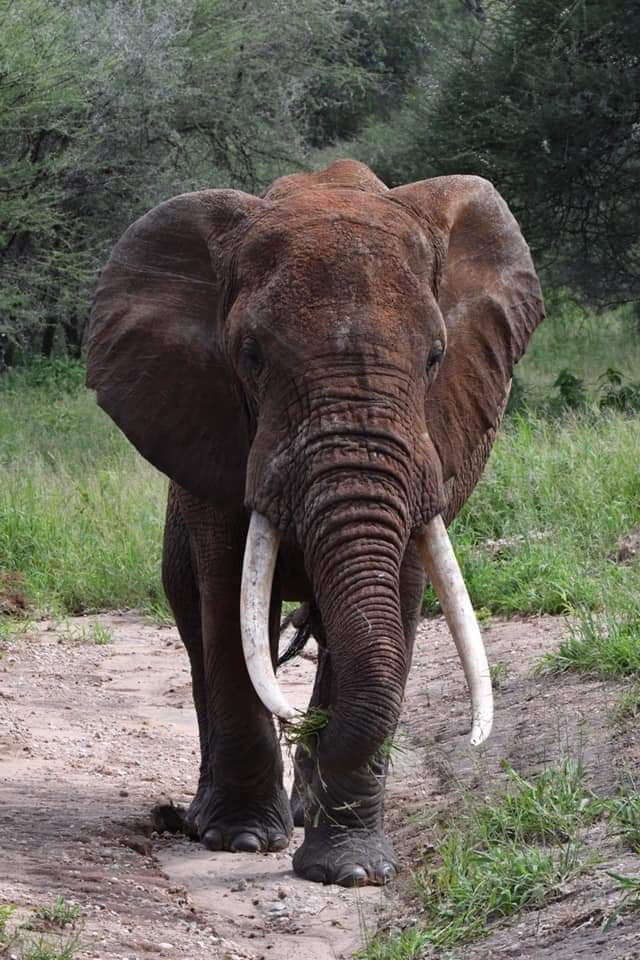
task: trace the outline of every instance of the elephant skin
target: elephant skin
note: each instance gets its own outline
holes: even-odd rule
[[[389,190],[366,166],[345,159],[320,172],[283,177],[261,198],[230,190],[205,190],[176,197],[158,206],[132,225],[116,245],[100,280],[92,313],[88,349],[88,381],[101,405],[147,459],[170,478],[163,556],[163,583],[190,660],[201,747],[200,781],[185,824],[211,850],[264,851],[286,847],[293,824],[274,719],[252,688],[242,651],[239,601],[245,540],[252,510],[265,517],[281,539],[267,628],[275,664],[282,601],[304,602],[321,651],[311,705],[327,710],[328,724],[297,756],[293,811],[306,836],[293,861],[296,873],[313,881],[351,885],[387,883],[399,867],[382,825],[387,746],[397,725],[425,581],[415,537],[439,513],[449,522],[467,499],[485,466],[504,408],[513,371],[544,311],[541,291],[526,243],[505,202],[487,180],[466,176],[441,177]]]

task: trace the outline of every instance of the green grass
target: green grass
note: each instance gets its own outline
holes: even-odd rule
[[[5,947],[8,942],[9,938],[8,924],[11,917],[15,911],[15,906],[10,904],[2,904],[0,907],[0,947]]]
[[[640,475],[637,452],[640,447],[640,419],[602,413],[598,418],[569,416],[553,422],[530,415],[506,420],[487,468],[477,488],[452,526],[452,537],[475,608],[506,615],[541,612],[565,613],[580,605],[595,610],[609,605],[625,610],[633,597],[640,598],[640,563],[617,564],[608,559],[621,537],[640,524]],[[430,589],[425,596],[425,610],[432,613],[438,606]],[[506,540],[506,545],[496,552],[486,541]]]
[[[143,460],[97,406],[92,394],[76,383],[34,378],[29,370],[0,378],[0,568],[24,574],[25,591],[36,612],[75,613],[89,609],[139,607],[150,611],[167,609],[160,581],[161,541],[167,481]]]
[[[418,960],[426,947],[449,950],[487,935],[492,927],[526,909],[542,907],[564,892],[567,882],[599,863],[590,846],[594,841],[589,829],[597,822],[606,821],[608,837],[619,839],[633,853],[640,853],[640,796],[633,781],[627,782],[616,797],[597,797],[588,787],[582,764],[569,759],[528,779],[506,766],[507,786],[502,795],[483,801],[468,796],[465,809],[436,829],[429,845],[435,852],[430,860],[414,877],[422,908],[415,926],[392,935],[378,935],[369,941],[362,955],[367,960]],[[622,898],[604,926],[610,925],[620,913],[640,908],[639,879],[616,876]]]
[[[590,676],[611,679],[640,676],[640,612],[636,611],[632,617],[617,614],[595,615],[587,610],[580,610],[576,622],[570,627],[568,636],[556,650],[544,656],[538,666],[541,673],[563,673],[567,671],[576,671]]]
[[[622,837],[626,847],[636,854],[640,854],[640,795],[633,786],[631,790],[621,792],[620,796],[607,801],[606,808],[609,814],[612,832]]]
[[[63,928],[68,925],[73,923],[80,917],[80,907],[76,904],[68,904],[62,896],[58,896],[52,905],[43,906],[37,909],[35,913],[36,917],[58,927]]]
[[[77,936],[66,937],[61,934],[46,937],[41,935],[33,936],[31,922],[43,923],[61,930],[70,924],[74,924],[80,916],[80,910],[78,906],[66,903],[59,895],[52,906],[41,906],[34,911],[33,919],[21,924],[13,923],[10,930],[9,924],[16,910],[15,905],[0,905],[0,955],[15,958],[15,960],[74,960],[81,942]]]
[[[490,666],[490,676],[492,688],[494,692],[501,692],[507,685],[509,673],[509,665],[501,661],[498,661]]]
[[[622,895],[613,912],[607,917],[602,929],[606,931],[614,924],[623,913],[636,912],[640,910],[640,877],[630,877],[611,872],[610,871],[609,876],[616,881],[616,888]]]
[[[305,751],[311,755],[317,746],[319,735],[328,724],[330,719],[330,710],[312,706],[296,720],[290,721],[282,721],[281,726],[285,740],[291,747],[301,745]]]
[[[450,822],[432,844],[437,851],[434,861],[415,876],[423,911],[419,925],[395,938],[376,938],[369,944],[365,953],[367,960],[412,960],[426,944],[439,948],[451,948],[486,934],[489,926],[526,908],[539,907],[558,895],[566,882],[584,869],[586,863],[579,834],[603,813],[601,804],[585,785],[583,768],[578,764],[568,761],[556,768],[529,780],[508,769],[509,783],[506,793],[495,800],[482,803],[470,800],[467,811]]]
[[[588,390],[595,391],[599,379],[608,368],[615,368],[634,381],[640,380],[640,337],[630,305],[603,312],[591,312],[572,303],[564,291],[554,294],[546,293],[547,318],[536,332],[516,372],[527,391],[531,391],[535,399],[544,400],[552,391],[552,385],[563,369],[568,369],[585,383]]]
[[[613,718],[616,723],[621,724],[625,724],[630,721],[638,720],[640,717],[640,683],[635,683],[627,690],[621,696],[613,711]]]
[[[52,942],[49,938],[43,938],[41,937],[29,942],[24,942],[20,946],[19,960],[73,960],[80,945],[78,940],[75,936],[63,942],[57,943]]]

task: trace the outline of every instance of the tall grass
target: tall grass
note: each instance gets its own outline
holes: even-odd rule
[[[506,420],[486,471],[474,493],[451,529],[474,604],[491,612],[507,614],[537,612],[562,613],[576,606],[627,609],[635,597],[640,607],[640,564],[636,561],[624,565],[608,559],[622,536],[640,524],[640,419],[608,413],[549,421],[530,415]],[[427,609],[434,609],[434,597],[428,592]]]
[[[5,377],[0,390],[0,570],[19,571],[24,575],[26,593],[36,611],[76,612],[89,608],[137,607],[164,610],[165,602],[160,583],[160,550],[166,483],[138,454],[98,408],[92,395],[80,385],[72,367],[68,377],[35,378],[30,372]]]
[[[547,318],[536,332],[521,363],[516,370],[517,375],[533,393],[542,399],[547,397],[560,371],[566,368],[583,381],[588,389],[593,389],[606,369],[614,367],[633,380],[640,380],[640,333],[630,305],[603,312],[589,311],[572,302],[565,290],[546,296]]]

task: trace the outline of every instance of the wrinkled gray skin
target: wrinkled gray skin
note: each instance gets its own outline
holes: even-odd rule
[[[263,514],[282,536],[271,606],[271,642],[275,659],[282,600],[305,601],[321,651],[312,704],[328,709],[331,718],[309,755],[299,750],[293,815],[305,828],[305,840],[293,859],[296,873],[311,880],[344,884],[385,883],[397,872],[397,860],[382,828],[386,748],[398,720],[424,585],[414,537],[439,511],[450,521],[478,481],[500,422],[513,369],[543,312],[539,285],[518,226],[492,185],[475,177],[443,177],[390,191],[363,165],[343,160],[320,173],[283,178],[261,199],[232,191],[205,191],[169,200],[134,224],[117,245],[101,279],[91,323],[88,379],[102,405],[149,460],[171,477],[163,558],[164,585],[190,659],[202,757],[198,790],[186,817],[186,825],[210,850],[280,850],[288,844],[292,829],[292,807],[283,789],[280,747],[274,724],[249,682],[240,644],[239,597],[244,546],[251,509]]]

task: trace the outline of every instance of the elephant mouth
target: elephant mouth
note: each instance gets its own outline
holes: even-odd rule
[[[493,700],[490,674],[482,637],[466,586],[442,517],[438,513],[416,535],[415,539],[424,568],[436,592],[459,655],[470,693],[472,713],[471,744],[476,746],[484,742],[490,734],[493,718]],[[287,701],[277,681],[271,656],[269,634],[269,611],[273,580],[281,536],[265,516],[254,510],[252,514],[245,549],[240,602],[242,645],[248,673],[257,695],[268,710],[284,720],[292,720],[297,712]]]

